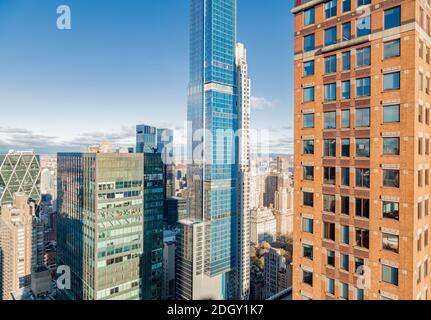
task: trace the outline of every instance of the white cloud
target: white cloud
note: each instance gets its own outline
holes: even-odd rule
[[[276,106],[277,102],[275,101],[271,101],[263,97],[258,97],[252,96],[251,99],[251,108],[257,110],[263,110],[271,108]]]

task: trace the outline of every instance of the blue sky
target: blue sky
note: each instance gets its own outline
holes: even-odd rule
[[[32,149],[42,153],[77,150],[106,138],[118,144],[133,144],[133,127],[140,123],[181,128],[186,120],[186,91],[188,80],[188,56],[189,0],[42,0],[0,0],[0,153],[12,149]],[[289,152],[292,145],[293,102],[293,18],[290,13],[291,0],[238,0],[238,40],[247,46],[253,99],[252,128],[272,130],[273,152]],[[72,12],[72,30],[59,31],[56,27],[56,9],[59,4],[69,5]]]

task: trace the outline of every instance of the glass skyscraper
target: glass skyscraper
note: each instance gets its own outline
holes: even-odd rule
[[[32,152],[27,152],[11,152],[7,154],[0,154],[0,214],[1,212],[1,206],[7,204],[13,204],[13,194],[17,192],[23,192],[38,205],[41,199],[40,188],[40,157]]]
[[[231,295],[229,291],[229,273],[236,266],[237,198],[237,180],[238,176],[237,153],[235,134],[238,128],[238,111],[235,81],[236,9],[236,0],[191,0],[190,41],[190,80],[188,95],[189,147],[189,157],[190,165],[188,170],[190,186],[189,218],[202,221],[204,233],[203,268],[202,273],[211,278],[219,278],[222,292],[215,296],[228,299]],[[201,286],[199,290],[206,290],[205,286]]]

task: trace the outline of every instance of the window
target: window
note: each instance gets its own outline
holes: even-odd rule
[[[324,9],[325,19],[327,19],[329,18],[337,15],[337,1],[335,0],[330,0],[324,4]]]
[[[388,170],[383,170],[383,186],[388,187],[394,187],[398,188],[399,186],[399,170],[392,170],[386,169]]]
[[[382,233],[382,245],[384,250],[391,251],[397,253],[399,252],[399,236],[397,235],[385,233]]]
[[[366,78],[357,79],[356,82],[356,86],[357,88],[356,93],[357,97],[370,96],[370,77],[366,77]]]
[[[310,180],[310,181],[314,180],[314,167],[312,166],[303,166],[303,179],[306,180]]]
[[[359,288],[355,288],[355,300],[364,300],[364,290]]]
[[[356,246],[367,249],[369,249],[369,230],[358,228],[357,227],[355,231],[356,239]]]
[[[315,8],[313,7],[309,9],[304,11],[304,26],[308,26],[309,25],[314,24],[315,20]]]
[[[359,7],[365,5],[367,5],[371,3],[371,0],[357,0],[357,6]]]
[[[422,206],[423,208],[422,203],[424,202],[418,202],[417,207],[418,219],[421,219],[422,217]]]
[[[330,266],[335,267],[335,252],[330,250],[328,250],[327,255],[327,265]]]
[[[345,271],[349,271],[349,256],[347,255],[341,254],[340,257],[340,269]]]
[[[335,195],[323,195],[323,211],[328,212],[335,213],[335,205],[336,207]]]
[[[331,27],[333,28],[326,29],[324,33],[325,41],[325,46],[327,46],[335,44],[337,41],[337,28],[335,27]]]
[[[313,284],[313,273],[308,271],[303,270],[303,283],[306,284],[310,285],[311,287]]]
[[[340,298],[347,300],[348,300],[349,296],[349,285],[346,283],[341,283],[340,288]]]
[[[368,169],[364,169],[360,168],[359,170],[357,167],[356,172],[356,187],[369,188],[370,186],[370,170]]]
[[[313,260],[313,246],[311,245],[303,244],[303,257],[310,260]]]
[[[314,60],[311,61],[305,62],[304,63],[304,76],[307,76],[314,75],[314,69],[315,71],[314,64]]]
[[[423,51],[424,45],[423,41],[420,40],[419,43],[419,57],[422,58],[423,58]]]
[[[333,295],[335,294],[335,283],[334,279],[328,278],[327,277],[326,293]]]
[[[357,37],[368,35],[371,33],[371,18],[370,16],[366,16],[356,20],[357,31],[356,32]]]
[[[389,105],[383,107],[383,113],[384,123],[399,122],[400,120],[400,106],[398,105]]]
[[[335,225],[334,223],[324,222],[324,239],[335,241]]]
[[[349,186],[350,184],[350,168],[341,168],[341,185],[344,186]]]
[[[313,193],[309,192],[303,192],[303,205],[306,206],[313,207],[314,203],[313,195],[314,195]]]
[[[314,140],[308,139],[303,141],[303,153],[306,154],[314,154]]]
[[[400,138],[398,137],[386,137],[388,138],[383,138],[383,154],[388,155],[399,155],[400,153]]]
[[[304,102],[309,102],[314,101],[314,87],[308,87],[303,89],[303,98]]]
[[[422,105],[418,105],[418,122],[421,123],[423,122],[423,107]]]
[[[426,47],[426,63],[429,64],[430,62],[430,47]]]
[[[369,158],[370,156],[370,139],[356,139],[356,156],[359,157],[364,157]]]
[[[421,266],[418,266],[417,269],[417,283],[418,285],[421,281]]]
[[[350,157],[350,139],[346,138],[341,140],[341,156],[344,157]]]
[[[347,215],[349,215],[349,211],[350,199],[348,196],[341,196],[341,213]]]
[[[418,79],[418,87],[419,91],[421,91],[422,93],[423,89],[423,73],[421,72],[419,72]]]
[[[398,286],[398,268],[393,267],[385,265],[382,265],[382,281],[384,282]]]
[[[430,90],[430,78],[426,76],[425,79],[425,93],[428,94],[429,94]]]
[[[418,138],[418,154],[421,155],[422,155],[423,151],[423,138]]]
[[[428,230],[427,228],[424,232],[424,246],[428,246]]]
[[[342,71],[345,71],[350,70],[351,66],[351,58],[350,51],[347,51],[342,53]]]
[[[351,23],[349,22],[342,24],[342,41],[346,41],[351,39]]]
[[[324,142],[324,156],[331,157],[335,157],[336,155],[336,140],[334,139],[325,139]]]
[[[342,225],[340,234],[341,240],[340,238],[341,243],[345,244],[349,244],[349,235],[350,233],[349,226]]]
[[[417,251],[420,252],[422,248],[422,235],[420,234],[418,234],[417,239]]]
[[[422,170],[418,170],[418,187],[422,187]]]
[[[304,114],[303,117],[303,124],[304,128],[314,128],[314,113],[310,113],[308,114]]]
[[[384,28],[385,30],[396,27],[400,26],[401,23],[400,8],[399,6],[384,11]]]
[[[384,43],[384,59],[387,59],[400,56],[400,39],[395,39],[397,40],[389,41]]]
[[[327,102],[336,100],[336,83],[332,83],[330,84],[325,84],[324,87],[324,100]]]
[[[396,90],[400,89],[400,72],[396,72],[392,73],[384,74],[384,90]]]
[[[336,72],[337,61],[336,56],[337,55],[332,55],[324,58],[325,74],[334,73]]]
[[[355,202],[355,213],[356,217],[369,218],[369,199],[363,199],[357,198]]]
[[[364,48],[357,49],[357,67],[371,66],[371,47],[366,47]]]
[[[400,203],[396,202],[383,201],[383,217],[389,219],[399,220],[399,204]]]
[[[341,127],[344,128],[349,128],[350,126],[350,109],[346,109],[341,111]]]
[[[314,50],[315,46],[315,35],[313,34],[311,34],[304,37],[304,50],[305,52],[309,51]]]
[[[336,127],[336,112],[334,111],[330,112],[325,112],[324,115],[324,129],[335,129]]]
[[[360,258],[355,258],[355,273],[358,274],[363,274],[364,259]]]
[[[350,99],[350,80],[347,80],[342,82],[342,99]]]
[[[314,232],[313,219],[307,218],[303,218],[303,231],[309,233],[313,234]]]
[[[347,12],[351,10],[351,0],[342,0],[342,10],[343,14],[345,12]]]
[[[356,124],[355,122],[356,127],[369,127],[370,125],[370,108],[363,108],[359,109],[356,109]]]
[[[336,173],[335,167],[324,167],[324,178],[323,182],[324,184],[328,184],[335,185],[335,181]]]

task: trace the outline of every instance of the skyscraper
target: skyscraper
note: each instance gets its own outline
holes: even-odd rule
[[[2,253],[0,261],[0,300],[10,300],[21,296],[30,289],[32,268],[37,265],[37,236],[36,206],[34,202],[28,201],[28,196],[22,192],[13,194],[13,204],[3,205],[3,211],[0,217],[0,250]]]
[[[247,54],[245,46],[241,43],[237,43],[235,55],[236,63],[236,81],[238,100],[238,161],[239,166],[238,187],[238,218],[237,231],[238,239],[236,267],[234,273],[235,288],[233,298],[241,300],[248,300],[250,296],[250,226],[251,222],[250,193],[250,128],[250,118],[251,114],[250,105],[250,80],[248,75]]]
[[[15,151],[5,154],[0,154],[0,215],[2,205],[13,203],[13,195],[17,192],[23,192],[38,205],[41,199],[40,184],[40,160],[39,156],[30,151]]]
[[[146,270],[151,267],[151,260],[144,259],[149,255],[144,255],[144,169],[144,154],[115,153],[59,153],[57,161],[58,169],[58,264],[69,266],[71,271],[71,290],[60,290],[60,297],[68,299],[101,300],[111,299],[120,300],[143,298],[151,283],[147,283],[148,276]]]
[[[219,286],[191,286],[200,290],[208,290],[208,294],[193,293],[191,298],[200,296],[228,298],[235,294],[234,276],[230,272],[235,268],[237,255],[238,187],[237,141],[235,137],[238,127],[238,104],[237,100],[235,54],[236,38],[236,0],[190,0],[190,81],[188,89],[188,118],[191,127],[189,133],[189,160],[191,164],[188,169],[190,193],[189,214],[193,225],[201,223],[204,237],[203,242],[205,247],[200,252],[203,256],[196,259],[203,259],[203,268],[200,279],[206,277],[218,282]],[[184,227],[183,230],[188,230],[192,227]],[[221,287],[221,292],[214,291]]]
[[[430,181],[430,125],[430,21],[431,11],[426,2],[410,0],[402,1],[340,1],[297,1],[294,8],[295,38],[294,72],[295,76],[294,245],[293,270],[294,274],[293,299],[429,299],[430,276],[429,271],[429,228],[431,217],[429,213]]]
[[[143,125],[137,125],[136,128],[136,152],[139,153],[145,153],[143,152],[149,153],[154,152],[154,151],[157,147],[157,130],[155,127],[147,125],[141,124]]]

